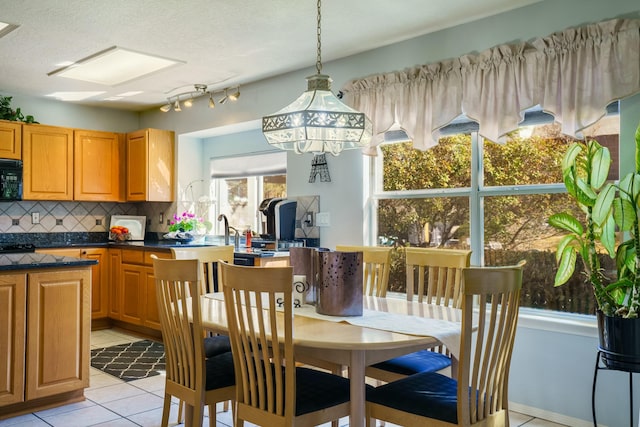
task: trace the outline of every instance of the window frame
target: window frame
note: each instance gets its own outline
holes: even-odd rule
[[[377,147],[377,156],[370,157],[365,163],[370,181],[373,185],[365,185],[365,191],[368,191],[367,212],[364,217],[368,217],[367,227],[364,238],[365,244],[377,245],[377,210],[379,201],[385,199],[428,198],[462,196],[469,198],[470,249],[472,250],[471,265],[484,266],[484,202],[487,197],[502,196],[517,196],[567,193],[564,183],[515,185],[503,186],[484,186],[484,159],[483,155],[485,139],[479,135],[477,127],[472,123],[458,124],[447,134],[460,133],[471,134],[471,187],[411,190],[405,191],[384,191],[382,171],[383,158],[380,146]],[[521,307],[521,313],[524,314],[526,324],[538,329],[557,330],[558,324],[568,332],[592,336],[595,325],[595,315],[590,315],[525,307]],[[553,117],[545,113],[535,115],[535,120],[525,121],[520,126],[553,122]],[[608,108],[608,115],[619,115],[617,102],[614,107]],[[409,140],[403,138],[384,142],[380,145],[405,142]],[[625,155],[623,144],[619,141],[619,156]],[[621,170],[618,176],[622,176]]]

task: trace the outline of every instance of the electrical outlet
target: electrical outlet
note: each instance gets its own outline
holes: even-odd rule
[[[159,215],[159,224],[163,224],[164,222],[164,214],[162,211]]]
[[[31,220],[32,224],[39,224],[40,222],[40,216],[39,212],[32,212],[31,215]]]
[[[318,212],[316,215],[316,226],[321,227],[326,227],[330,226],[330,213],[328,212]]]

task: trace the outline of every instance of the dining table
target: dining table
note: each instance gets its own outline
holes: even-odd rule
[[[363,316],[329,316],[316,313],[315,306],[305,305],[294,309],[293,340],[296,360],[312,365],[316,361],[346,366],[350,382],[350,427],[362,427],[366,425],[365,419],[366,367],[396,357],[434,346],[444,344],[455,359],[458,355],[461,329],[461,310],[450,307],[421,303],[400,298],[363,296]],[[202,324],[204,328],[219,333],[228,333],[223,293],[201,295]]]

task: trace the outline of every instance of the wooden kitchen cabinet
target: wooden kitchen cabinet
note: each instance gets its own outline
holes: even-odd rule
[[[4,120],[0,120],[0,158],[22,160],[22,123]]]
[[[123,181],[124,163],[124,141],[123,136],[116,133],[84,130],[75,130],[74,135],[74,200],[85,201],[124,201]]]
[[[91,319],[101,319],[109,317],[109,274],[107,248],[54,248],[48,249],[44,249],[38,249],[36,252],[62,256],[91,259],[95,259],[99,262],[91,267],[92,272],[91,281]]]
[[[32,400],[82,389],[89,386],[90,343],[91,273],[90,268],[35,272],[27,274],[28,291],[27,300],[27,329],[25,399]]]
[[[0,406],[3,406],[24,401],[24,384],[25,368],[24,364],[26,315],[26,274],[2,274],[0,278],[0,327]]]
[[[121,250],[110,248],[108,251],[108,256],[109,260],[108,265],[109,272],[108,276],[109,290],[109,307],[108,314],[109,318],[119,320],[121,313],[121,268],[122,270],[121,261]]]
[[[35,124],[25,124],[22,129],[23,171],[23,200],[73,200],[73,129]]]
[[[128,133],[126,139],[126,201],[145,201],[170,202],[174,201],[174,188],[175,184],[174,169],[174,145],[175,135],[173,131],[153,129],[145,129]]]
[[[120,311],[118,319],[124,322],[157,330],[161,329],[155,293],[155,280],[151,258],[152,253],[161,258],[171,258],[171,254],[167,252],[154,252],[156,251],[121,249],[121,260],[120,276],[118,284],[112,281],[112,286],[118,286],[120,295]]]

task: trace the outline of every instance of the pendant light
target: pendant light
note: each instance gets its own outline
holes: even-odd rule
[[[372,139],[372,123],[365,115],[343,104],[330,90],[330,77],[321,73],[322,69],[321,56],[321,0],[317,0],[317,48],[316,75],[307,77],[308,89],[297,100],[274,114],[262,118],[262,131],[269,144],[284,150],[292,150],[298,153],[321,153],[328,152],[337,156],[342,150],[360,148],[366,146]]]

